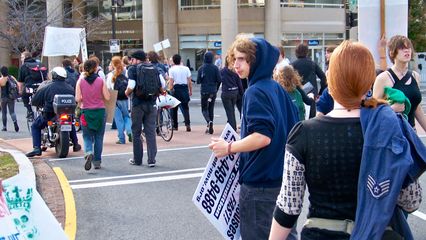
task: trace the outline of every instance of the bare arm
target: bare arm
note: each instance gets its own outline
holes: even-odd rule
[[[426,118],[423,110],[421,106],[421,104],[420,103],[415,111],[415,118],[422,128],[426,131]],[[419,87],[420,85],[421,77],[418,73],[413,71],[413,75],[418,84]]]
[[[270,232],[269,236],[269,240],[280,240],[287,239],[287,237],[291,231],[291,228],[286,228],[282,226],[273,218]]]
[[[222,157],[234,152],[247,152],[257,150],[267,146],[270,144],[271,140],[270,138],[262,134],[255,132],[240,140],[233,142],[230,149],[228,153],[228,145],[229,143],[222,139],[218,138],[212,138],[210,145],[209,143],[209,148],[213,151],[216,157]]]
[[[170,77],[169,78],[168,84],[168,88],[171,92],[173,90],[174,84],[174,79]]]
[[[105,101],[109,101],[110,99],[110,94],[106,85],[108,85],[104,82],[102,90],[103,97]]]
[[[7,81],[7,77],[1,77],[0,80],[0,87],[4,87],[6,85]]]
[[[76,102],[77,102],[81,103],[82,97],[81,93],[80,84],[81,80],[79,79],[76,84],[75,97]]]
[[[192,83],[191,79],[193,78],[189,77],[188,76],[187,80],[189,95],[190,96],[192,96]]]
[[[378,75],[373,86],[373,97],[377,99],[385,99],[384,90],[385,87],[393,87],[393,83],[390,78],[390,77],[386,71]],[[391,108],[396,112],[403,112],[405,109],[405,105],[400,103],[395,103],[391,105]]]

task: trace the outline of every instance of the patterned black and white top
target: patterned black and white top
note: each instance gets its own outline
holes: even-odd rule
[[[363,142],[363,136],[359,118],[334,118],[327,116],[323,116],[300,122],[294,126],[288,138],[285,155],[282,186],[274,213],[275,220],[284,227],[291,228],[296,222],[299,215],[302,210],[304,193],[307,185],[309,192],[309,218],[344,219],[354,220],[356,212],[358,178],[361,161]],[[421,189],[416,188],[412,191],[401,191],[399,203],[407,210],[415,208],[414,202],[420,203],[418,197],[421,197]],[[414,188],[411,184],[408,188]]]

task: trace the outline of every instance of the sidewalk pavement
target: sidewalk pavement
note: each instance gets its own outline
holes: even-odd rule
[[[29,170],[18,174],[24,174],[24,177],[31,179],[35,178],[37,189],[49,208],[60,224],[64,227],[66,218],[65,203],[62,189],[59,180],[49,164],[48,159],[56,157],[54,148],[50,148],[45,152],[43,152],[42,156],[29,159],[22,153],[17,160],[21,172],[21,165],[26,165]],[[218,137],[225,125],[215,125],[215,135],[204,134],[206,126],[191,126],[192,132],[186,132],[185,127],[181,127],[179,131],[174,131],[173,139],[169,142],[165,142],[162,138],[157,136],[157,146],[158,150],[168,148],[173,148],[186,147],[198,145],[208,145],[211,137]],[[132,152],[132,144],[128,142],[124,145],[115,143],[117,139],[117,131],[105,131],[103,154]],[[6,140],[0,139],[0,148],[16,150],[19,152],[25,153],[32,150],[32,143],[31,138]],[[68,157],[84,157],[84,151],[73,152],[71,147]],[[81,132],[78,135],[80,145],[83,143]],[[84,166],[82,165],[80,170],[84,171]],[[146,145],[144,140],[144,150],[146,150]]]

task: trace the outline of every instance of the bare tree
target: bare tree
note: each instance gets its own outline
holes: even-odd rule
[[[91,32],[95,31],[105,23],[105,19],[103,17],[88,13],[84,15],[82,19],[79,19],[79,26],[73,26],[72,19],[72,14],[76,12],[80,14],[85,6],[83,0],[79,6],[73,6],[69,8],[64,8],[64,12],[58,16],[50,16],[48,21],[46,10],[46,0],[9,0],[7,4],[9,8],[7,17],[5,23],[0,25],[0,39],[4,39],[8,42],[12,52],[18,54],[25,50],[29,51],[38,55],[40,54],[42,49],[45,29],[45,27],[57,22],[60,21],[66,26],[86,28],[86,35],[89,36]],[[56,1],[60,4],[63,4],[63,1]]]

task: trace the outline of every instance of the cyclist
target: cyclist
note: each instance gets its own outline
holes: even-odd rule
[[[42,64],[32,57],[31,53],[25,50],[21,55],[21,59],[22,65],[19,70],[18,81],[19,88],[21,92],[20,91],[24,105],[27,109],[27,118],[34,116],[29,99],[32,93],[29,93],[24,89],[29,88],[33,88],[35,84],[39,84],[44,81],[47,77],[47,68],[42,65]]]
[[[74,95],[75,93],[73,89],[69,84],[65,82],[66,76],[66,70],[62,67],[56,67],[51,71],[52,79],[52,83],[40,88],[33,96],[31,104],[38,107],[43,107],[43,111],[34,121],[31,127],[32,138],[33,144],[33,150],[25,155],[28,157],[41,156],[42,152],[41,147],[41,130],[46,127],[48,120],[54,118],[56,114],[54,113],[53,104],[54,96],[57,94],[67,94]],[[72,132],[70,133],[73,144],[73,152],[81,150],[81,145],[78,144],[78,140],[76,135],[73,136]],[[75,134],[75,128],[73,133]]]

